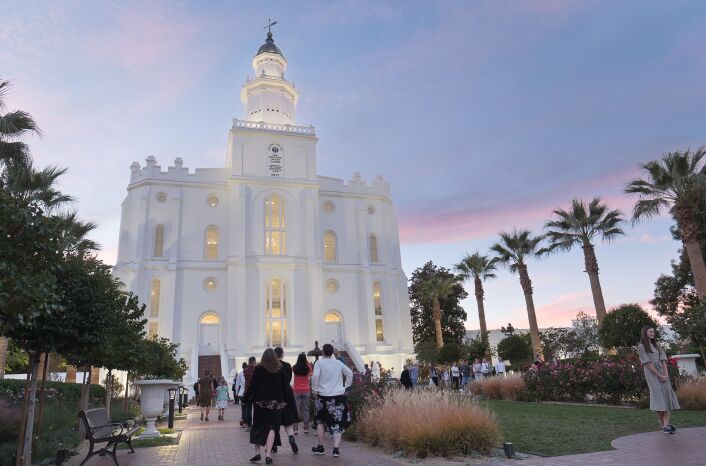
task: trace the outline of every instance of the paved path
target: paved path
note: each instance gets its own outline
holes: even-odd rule
[[[706,427],[679,429],[676,435],[666,435],[660,432],[643,433],[619,438],[613,441],[612,445],[616,450],[602,452],[546,458],[534,458],[521,461],[496,458],[471,458],[459,461],[450,461],[442,459],[429,459],[418,463],[425,466],[470,464],[532,466],[706,466]],[[179,445],[136,449],[136,454],[128,454],[126,450],[118,451],[118,460],[121,466],[177,466],[252,465],[247,461],[254,453],[254,448],[249,442],[249,434],[238,426],[240,408],[231,406],[226,412],[227,421],[200,422],[197,408],[189,408],[186,421]],[[311,447],[317,443],[313,432],[307,435],[300,433],[297,437],[300,453],[294,456],[287,442],[273,457],[275,465],[314,466],[352,466],[356,465],[377,466],[399,466],[403,464],[415,464],[399,459],[392,458],[379,450],[370,448],[360,443],[343,442],[341,449],[342,456],[336,459],[331,456],[331,440],[327,437],[326,456],[316,456],[311,453]],[[93,457],[86,466],[112,465],[112,461],[106,457]],[[85,454],[71,458],[69,466],[79,465]]]

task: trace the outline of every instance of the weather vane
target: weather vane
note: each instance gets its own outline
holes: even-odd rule
[[[271,33],[271,27],[277,24],[277,21],[272,22],[271,19],[268,19],[268,25],[262,28],[264,29],[268,29],[268,33],[272,34]]]

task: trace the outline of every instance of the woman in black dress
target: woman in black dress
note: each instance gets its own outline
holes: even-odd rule
[[[294,425],[298,424],[299,420],[294,393],[291,384],[293,373],[291,364],[283,360],[284,352],[282,347],[276,347],[274,351],[282,366],[282,372],[287,385],[285,391],[285,401],[287,405],[283,410],[281,423],[285,430],[288,436],[288,440],[293,452],[298,453],[298,447],[293,434]],[[279,431],[277,431],[274,446],[281,446],[281,441]]]
[[[259,365],[254,369],[253,377],[243,398],[251,401],[254,409],[253,424],[250,433],[250,443],[255,445],[256,455],[249,460],[258,463],[261,459],[261,446],[265,447],[266,464],[272,464],[271,453],[276,434],[280,429],[283,411],[286,405],[285,397],[288,384],[285,379],[281,364],[272,348],[268,348],[264,352]]]

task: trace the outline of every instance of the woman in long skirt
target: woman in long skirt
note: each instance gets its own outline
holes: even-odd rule
[[[286,404],[285,398],[287,383],[283,373],[281,364],[272,348],[268,348],[264,352],[259,365],[255,368],[252,379],[244,395],[244,399],[252,401],[254,411],[252,427],[250,433],[250,443],[255,445],[256,455],[250,459],[251,463],[261,461],[261,447],[265,446],[265,454],[266,464],[272,464],[271,452],[275,440],[275,436],[281,425],[282,414]]]
[[[641,340],[638,346],[639,355],[649,389],[650,399],[650,410],[656,411],[664,434],[674,434],[676,429],[670,422],[670,411],[680,409],[679,403],[670,383],[667,367],[667,358],[665,353],[655,340],[655,329],[649,326],[644,326],[641,331]]]
[[[284,401],[286,402],[286,406],[283,411],[282,416],[282,424],[288,437],[289,443],[294,453],[298,453],[298,447],[295,440],[294,433],[294,425],[299,423],[298,413],[296,407],[296,403],[291,383],[293,373],[291,364],[283,360],[284,352],[282,347],[276,347],[274,350],[282,366],[282,371],[286,384]],[[276,434],[275,447],[282,445],[278,430]]]

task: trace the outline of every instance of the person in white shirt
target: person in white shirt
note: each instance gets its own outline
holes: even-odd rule
[[[506,371],[505,364],[502,358],[503,357],[499,357],[497,362],[495,366],[495,369],[496,375],[503,376],[504,378]]]
[[[351,422],[351,414],[348,410],[345,393],[352,383],[353,373],[345,364],[332,357],[335,348],[330,344],[324,344],[323,349],[323,357],[315,364],[311,382],[311,391],[317,394],[315,401],[318,442],[317,447],[312,447],[312,451],[321,456],[325,452],[323,444],[325,429],[333,435],[333,456],[337,458],[340,454],[339,447],[342,435]],[[379,365],[378,367],[378,379],[379,377]]]
[[[481,364],[481,373],[483,378],[489,377],[490,373],[490,366],[488,362],[485,358],[483,358]]]
[[[451,376],[453,385],[455,390],[459,390],[459,384],[460,380],[459,379],[460,373],[459,369],[456,364],[454,362],[451,368]]]
[[[244,362],[242,366],[242,370],[238,373],[235,380],[234,389],[234,398],[239,399],[243,396],[245,389],[245,385],[244,370],[247,366],[247,363]],[[241,428],[246,428],[245,419],[245,412],[246,408],[244,403],[241,403],[241,419],[239,423]]]

